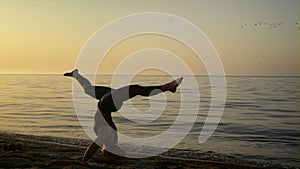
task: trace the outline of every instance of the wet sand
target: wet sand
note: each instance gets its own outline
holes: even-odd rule
[[[108,161],[103,158],[100,153],[97,153],[94,158],[86,162],[82,162],[82,156],[85,149],[86,143],[81,143],[82,145],[63,144],[57,143],[51,141],[31,139],[23,135],[0,133],[0,168],[67,168],[65,169],[72,168],[84,168],[88,169],[93,168],[141,168],[145,169],[162,168],[168,168],[173,169],[177,168],[220,169],[236,169],[240,168],[247,169],[262,168],[260,167],[237,164],[230,164],[226,163],[201,160],[197,160],[181,159],[158,156],[140,159],[120,158],[119,161]]]

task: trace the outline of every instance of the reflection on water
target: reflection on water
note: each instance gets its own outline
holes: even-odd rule
[[[299,77],[227,77],[227,101],[222,120],[213,136],[204,144],[198,144],[198,138],[210,105],[211,91],[208,77],[200,76],[197,79],[201,100],[197,120],[189,134],[176,148],[193,150],[212,151],[224,154],[239,154],[253,156],[262,159],[273,159],[288,163],[292,162],[299,164],[300,123],[299,104]],[[1,75],[0,90],[0,130],[16,133],[89,139],[80,126],[73,106],[72,95],[72,79],[59,75]],[[180,106],[180,93],[188,94],[194,91],[188,85],[189,77],[184,77],[185,86],[175,94],[169,93],[149,99],[142,97],[137,97],[125,103],[120,112],[113,114],[117,126],[121,133],[132,137],[145,138],[157,135],[169,128],[177,118]],[[163,76],[140,76],[135,78],[133,83],[138,83],[142,85],[159,84],[169,81],[171,77]],[[97,85],[109,85],[111,81],[111,76],[97,76]],[[93,122],[94,106],[89,113],[79,117]],[[191,107],[186,107],[186,117],[197,110]],[[200,100],[191,96],[186,103],[194,104]],[[139,113],[132,112],[127,108],[132,104]],[[144,124],[134,122],[145,120]],[[165,111],[161,111],[162,107],[165,107]],[[183,123],[182,127],[187,124]]]

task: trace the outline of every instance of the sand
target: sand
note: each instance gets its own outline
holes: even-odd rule
[[[240,168],[247,169],[262,168],[260,167],[243,165],[239,164],[231,164],[212,161],[181,159],[158,156],[140,159],[120,158],[119,161],[108,161],[103,158],[100,153],[97,153],[94,158],[86,162],[82,162],[82,156],[85,149],[83,146],[79,146],[68,144],[60,144],[45,140],[36,140],[25,137],[21,135],[4,133],[0,133],[0,168],[60,168],[71,169],[76,168],[80,169],[101,168],[144,168],[142,169],[167,168],[173,169],[177,168],[220,169],[235,169]]]

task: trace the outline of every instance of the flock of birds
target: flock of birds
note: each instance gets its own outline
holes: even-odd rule
[[[283,23],[281,22],[276,22],[278,23],[274,22],[270,23],[264,21],[260,21],[255,23],[252,25],[253,24],[248,25],[250,24],[245,24],[241,25],[241,28],[245,28],[249,26],[262,27],[263,25],[263,27],[272,29],[277,28],[283,25]],[[295,26],[296,24],[298,28],[296,29],[300,30],[300,28],[298,26],[298,22],[295,22]]]

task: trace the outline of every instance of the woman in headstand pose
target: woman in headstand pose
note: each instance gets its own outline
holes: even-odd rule
[[[71,72],[65,73],[64,76],[69,76],[75,78],[80,84],[83,88],[85,93],[90,96],[98,100],[98,108],[95,115],[94,120],[94,131],[97,137],[88,147],[85,152],[83,157],[83,161],[86,161],[92,157],[102,145],[102,149],[101,153],[106,159],[115,155],[109,152],[117,152],[118,155],[125,156],[125,152],[117,145],[118,142],[117,129],[112,119],[111,113],[119,110],[123,104],[123,102],[132,98],[138,95],[144,96],[146,97],[155,95],[164,92],[169,91],[174,93],[179,85],[182,81],[183,77],[163,85],[155,86],[147,86],[133,85],[125,86],[115,90],[109,87],[99,86],[92,86],[90,82],[85,78],[79,74],[77,69],[75,69]]]

